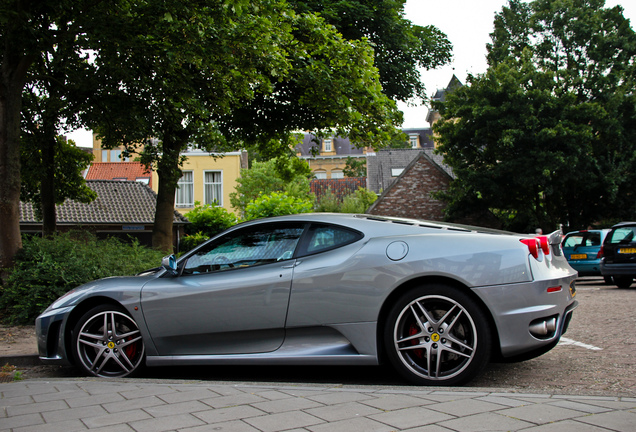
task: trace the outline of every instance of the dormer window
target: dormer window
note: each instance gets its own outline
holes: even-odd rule
[[[417,135],[409,135],[410,148],[415,149],[419,147],[419,136]]]
[[[332,145],[333,141],[332,139],[324,139],[323,142],[323,147],[325,152],[331,152],[333,147]]]

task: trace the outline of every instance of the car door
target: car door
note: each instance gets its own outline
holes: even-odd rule
[[[245,227],[231,232],[205,245],[179,263],[180,275],[163,277],[150,282],[142,289],[141,302],[144,316],[151,336],[159,355],[206,355],[268,352],[277,349],[283,342],[285,321],[289,299],[294,259],[293,254],[304,228],[303,224],[288,224],[283,226],[278,224],[263,224]]]

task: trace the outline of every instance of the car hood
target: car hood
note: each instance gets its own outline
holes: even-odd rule
[[[102,296],[111,298],[123,304],[132,301],[138,301],[141,289],[148,281],[157,278],[157,273],[146,273],[135,276],[121,276],[109,277],[89,282],[71,290],[53,302],[47,310],[55,309],[72,306],[89,297],[98,296]]]

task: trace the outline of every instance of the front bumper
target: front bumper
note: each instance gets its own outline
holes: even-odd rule
[[[46,311],[37,318],[35,323],[39,358],[44,364],[71,365],[73,360],[67,352],[66,348],[67,340],[63,330],[69,315],[73,307],[62,308]]]

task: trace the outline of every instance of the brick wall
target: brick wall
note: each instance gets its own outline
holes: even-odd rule
[[[450,176],[424,155],[420,155],[395,181],[369,210],[371,214],[422,219],[438,221],[444,220],[445,203],[431,197],[431,193],[446,190],[451,180]]]

